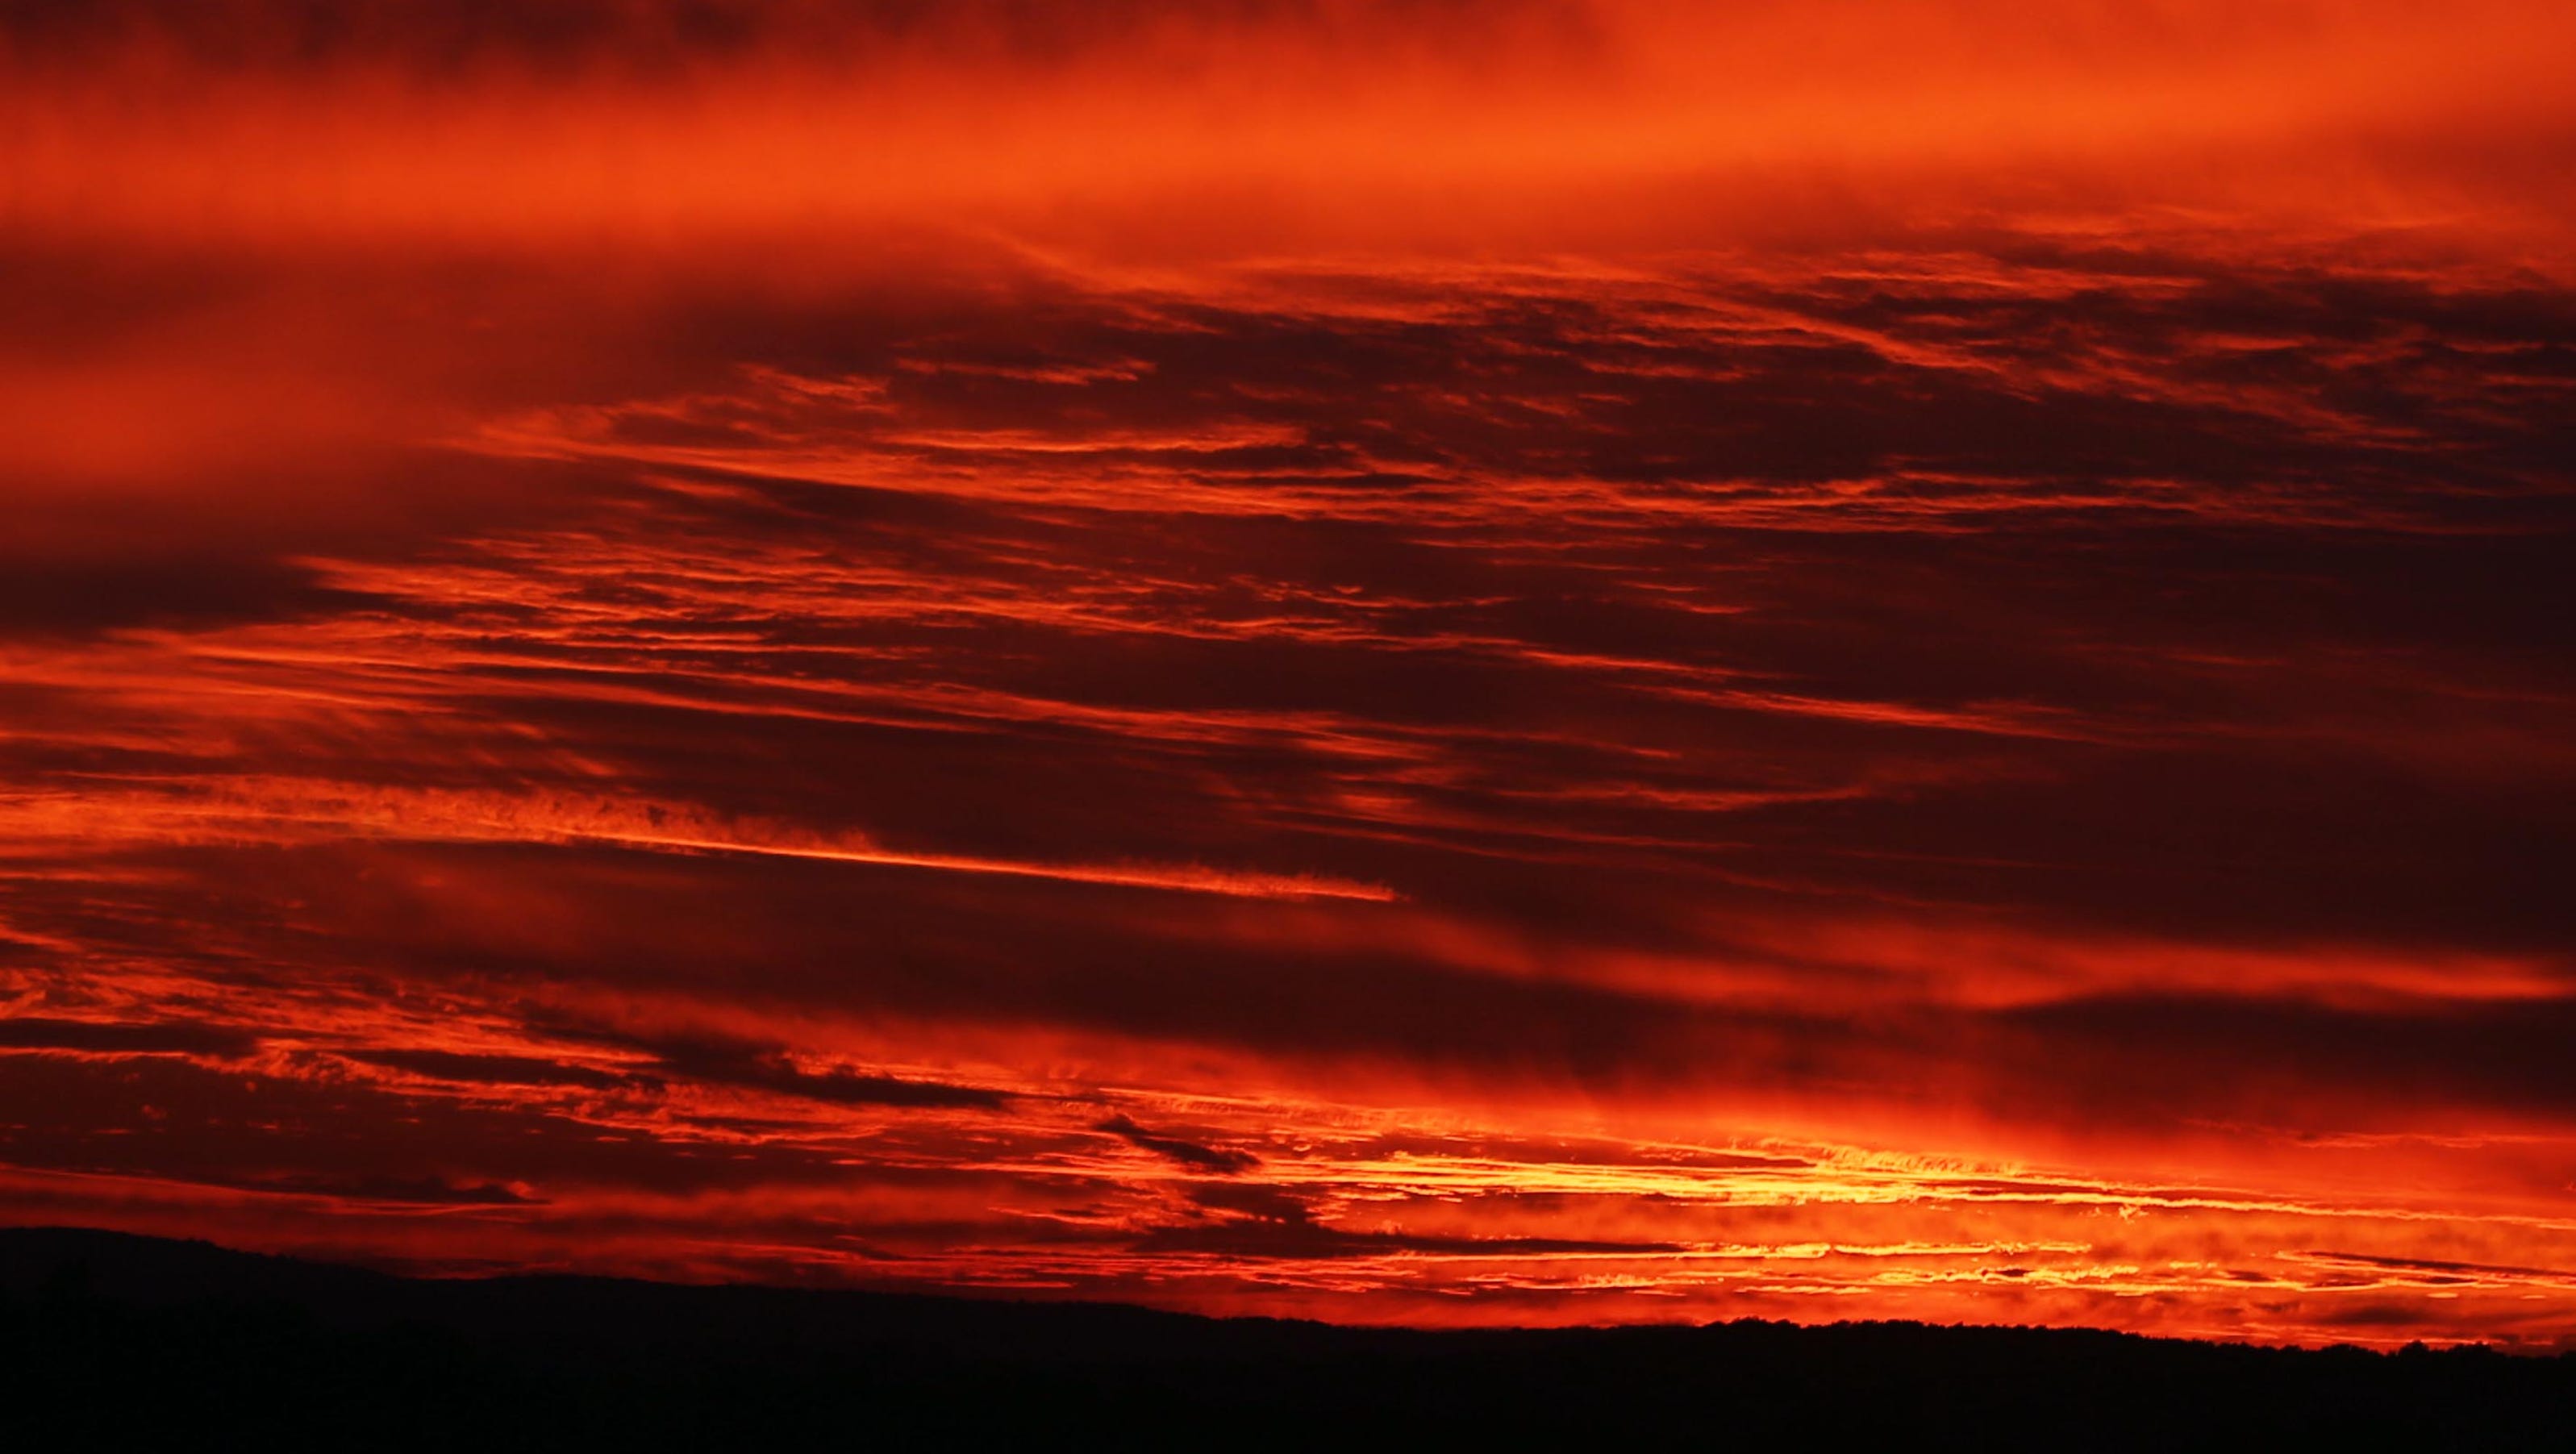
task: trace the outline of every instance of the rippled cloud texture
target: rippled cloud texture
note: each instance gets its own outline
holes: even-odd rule
[[[2085,1324],[2276,1341],[2576,1337],[2576,615],[2576,112],[2564,98],[2576,23],[2556,4],[1305,5],[249,4],[0,9],[0,1201],[13,1221],[77,1221],[443,1269],[544,1267],[1132,1298],[1179,1307],[1428,1323],[1883,1317]]]

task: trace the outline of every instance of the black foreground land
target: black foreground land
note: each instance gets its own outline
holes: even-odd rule
[[[556,1277],[434,1281],[83,1229],[0,1230],[0,1448],[741,1448],[779,1440],[799,1448],[1291,1445],[1596,1448],[1615,1440],[1722,1449],[1867,1435],[1938,1447],[2170,1448],[2261,1441],[2292,1448],[2576,1448],[2576,1355],[2520,1359],[2481,1349],[2390,1354],[2262,1349],[2079,1331],[1850,1324],[1819,1328],[1749,1322],[1697,1327],[1471,1333],[1368,1330],[1269,1320],[1215,1320],[1122,1307]]]

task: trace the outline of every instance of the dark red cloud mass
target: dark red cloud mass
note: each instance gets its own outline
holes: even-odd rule
[[[2556,4],[1746,5],[239,4],[0,8],[0,1202],[12,1222],[82,1222],[438,1269],[543,1268],[980,1289],[1403,1323],[1886,1317],[2062,1323],[2277,1341],[2576,1338],[2576,463],[2576,20]]]

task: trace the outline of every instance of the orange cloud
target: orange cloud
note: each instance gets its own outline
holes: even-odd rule
[[[2481,1339],[2540,1349],[2576,1336],[2571,929],[2570,450],[2563,16],[2530,3],[2001,8],[1984,4],[961,6],[372,5],[323,27],[303,5],[124,1],[0,19],[0,1059],[0,1177],[12,1219],[93,1222],[448,1270],[543,1267],[984,1289],[1382,1322],[1634,1321],[1743,1315],[2051,1322],[2282,1341]]]

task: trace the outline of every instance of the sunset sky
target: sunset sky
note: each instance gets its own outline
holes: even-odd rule
[[[2576,35],[2558,0],[1906,0],[957,3],[8,0],[0,37],[0,1221],[106,1226],[439,1272],[537,1269],[1120,1299],[1193,1310],[1436,1325],[1861,1318],[2086,1325],[2267,1342],[2576,1344]]]

